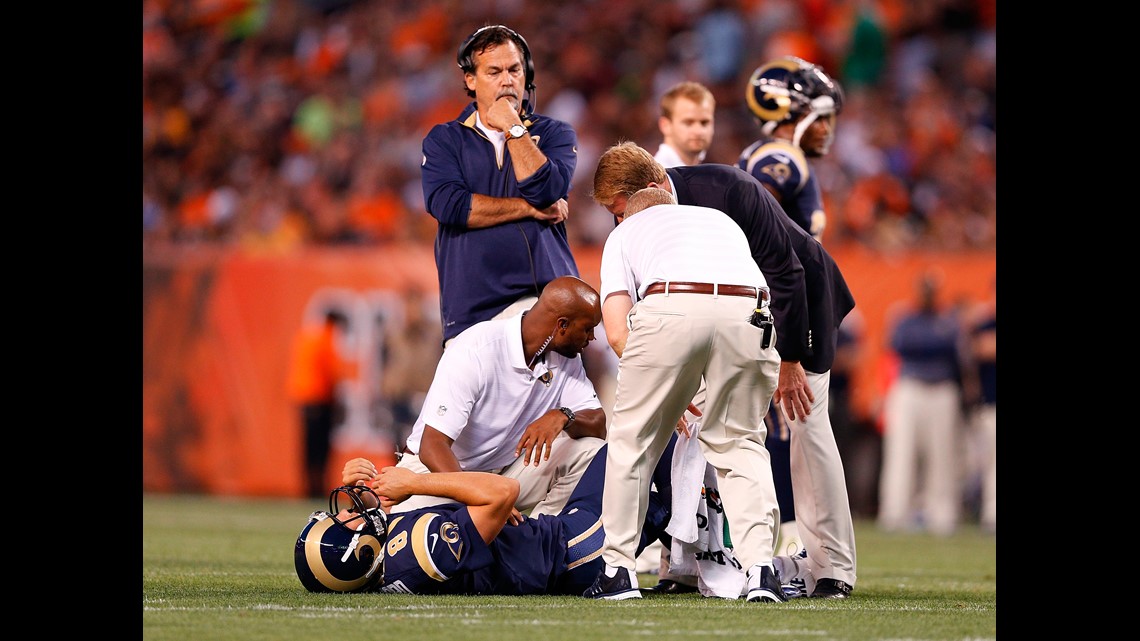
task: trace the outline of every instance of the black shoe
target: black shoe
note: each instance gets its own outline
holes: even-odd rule
[[[773,567],[757,565],[748,570],[747,588],[748,586],[747,601],[752,602],[783,602],[787,600],[782,590],[779,575]]]
[[[617,567],[615,576],[611,577],[606,576],[606,569],[612,567],[607,565],[599,573],[594,582],[581,596],[589,598],[612,600],[621,600],[633,598],[643,598],[637,585],[637,580],[634,570]]]
[[[675,581],[667,579],[663,579],[656,585],[650,588],[646,588],[645,591],[654,594],[675,594],[691,593],[699,591],[697,587],[685,584]]]
[[[853,589],[851,585],[845,582],[835,579],[829,578],[822,578],[817,581],[815,589],[810,596],[813,598],[845,599],[849,597]]]

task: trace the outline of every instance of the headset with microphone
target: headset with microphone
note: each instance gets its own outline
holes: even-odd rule
[[[519,33],[503,25],[488,25],[478,29],[465,39],[457,50],[457,64],[464,73],[475,73],[474,52],[478,46],[485,46],[487,42],[497,39],[496,35],[504,35],[514,41],[523,54],[525,73],[525,95],[521,104],[524,121],[536,108],[536,92],[534,64],[527,42]],[[531,269],[536,298],[542,291],[537,282],[537,271],[534,264],[534,259],[529,240],[521,223],[515,222],[525,242]],[[486,34],[487,30],[498,30],[498,34]],[[474,92],[468,89],[467,94],[474,98]],[[486,35],[480,39],[481,34]]]
[[[527,114],[533,113],[536,107],[536,86],[534,82],[535,71],[533,62],[527,42],[520,34],[503,25],[489,25],[480,28],[467,37],[460,46],[457,53],[457,64],[464,73],[475,73],[475,64],[473,58],[476,42],[480,35],[489,30],[493,29],[503,31],[520,48],[524,58],[525,74],[525,96],[522,102],[522,113]],[[467,91],[473,98],[473,92]]]

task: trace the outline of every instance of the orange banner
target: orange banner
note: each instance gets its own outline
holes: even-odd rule
[[[433,300],[438,290],[432,247],[387,246],[363,248],[310,249],[290,256],[253,256],[217,249],[195,249],[173,254],[143,256],[143,491],[252,496],[302,497],[302,430],[298,408],[286,396],[290,344],[303,323],[331,306],[346,312],[355,328],[342,346],[345,356],[358,362],[356,377],[344,384],[345,416],[336,430],[329,469],[329,489],[339,484],[340,465],[351,456],[367,456],[380,465],[392,464],[400,435],[387,414],[377,411],[386,340],[382,327],[405,317],[403,293],[409,286],[421,289]],[[939,266],[945,274],[944,292],[949,300],[981,300],[997,270],[995,253],[955,254],[909,252],[885,256],[855,246],[832,249],[850,284],[864,319],[866,345],[855,387],[857,409],[868,414],[874,410],[885,315],[895,302],[913,298],[915,277],[928,267]],[[598,287],[600,248],[574,250],[584,279]],[[431,373],[437,363],[422,363]]]

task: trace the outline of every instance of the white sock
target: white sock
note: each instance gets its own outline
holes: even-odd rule
[[[786,556],[778,556],[773,559],[773,564],[780,576],[781,580],[786,583],[794,579],[805,579],[810,570],[806,563],[800,563],[798,559]]]
[[[748,570],[747,574],[748,576],[759,575],[761,568],[766,567],[774,570],[776,569],[773,563],[759,563],[755,564]]]
[[[773,564],[780,577],[781,581],[786,582],[794,578],[795,572],[794,560],[793,560],[788,557],[774,557]]]

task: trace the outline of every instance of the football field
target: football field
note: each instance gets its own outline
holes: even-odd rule
[[[976,641],[996,639],[996,537],[968,524],[949,539],[922,534],[884,534],[869,521],[857,521],[858,580],[853,596],[846,600],[798,599],[777,605],[703,598],[697,595],[659,596],[615,602],[590,600],[576,597],[422,596],[372,594],[311,594],[302,587],[293,569],[293,545],[310,512],[327,507],[322,500],[248,499],[143,494],[143,637],[149,641],[188,640],[286,641],[301,640],[583,641],[594,639],[696,640],[709,639]],[[655,585],[656,576],[641,575],[642,587]]]

